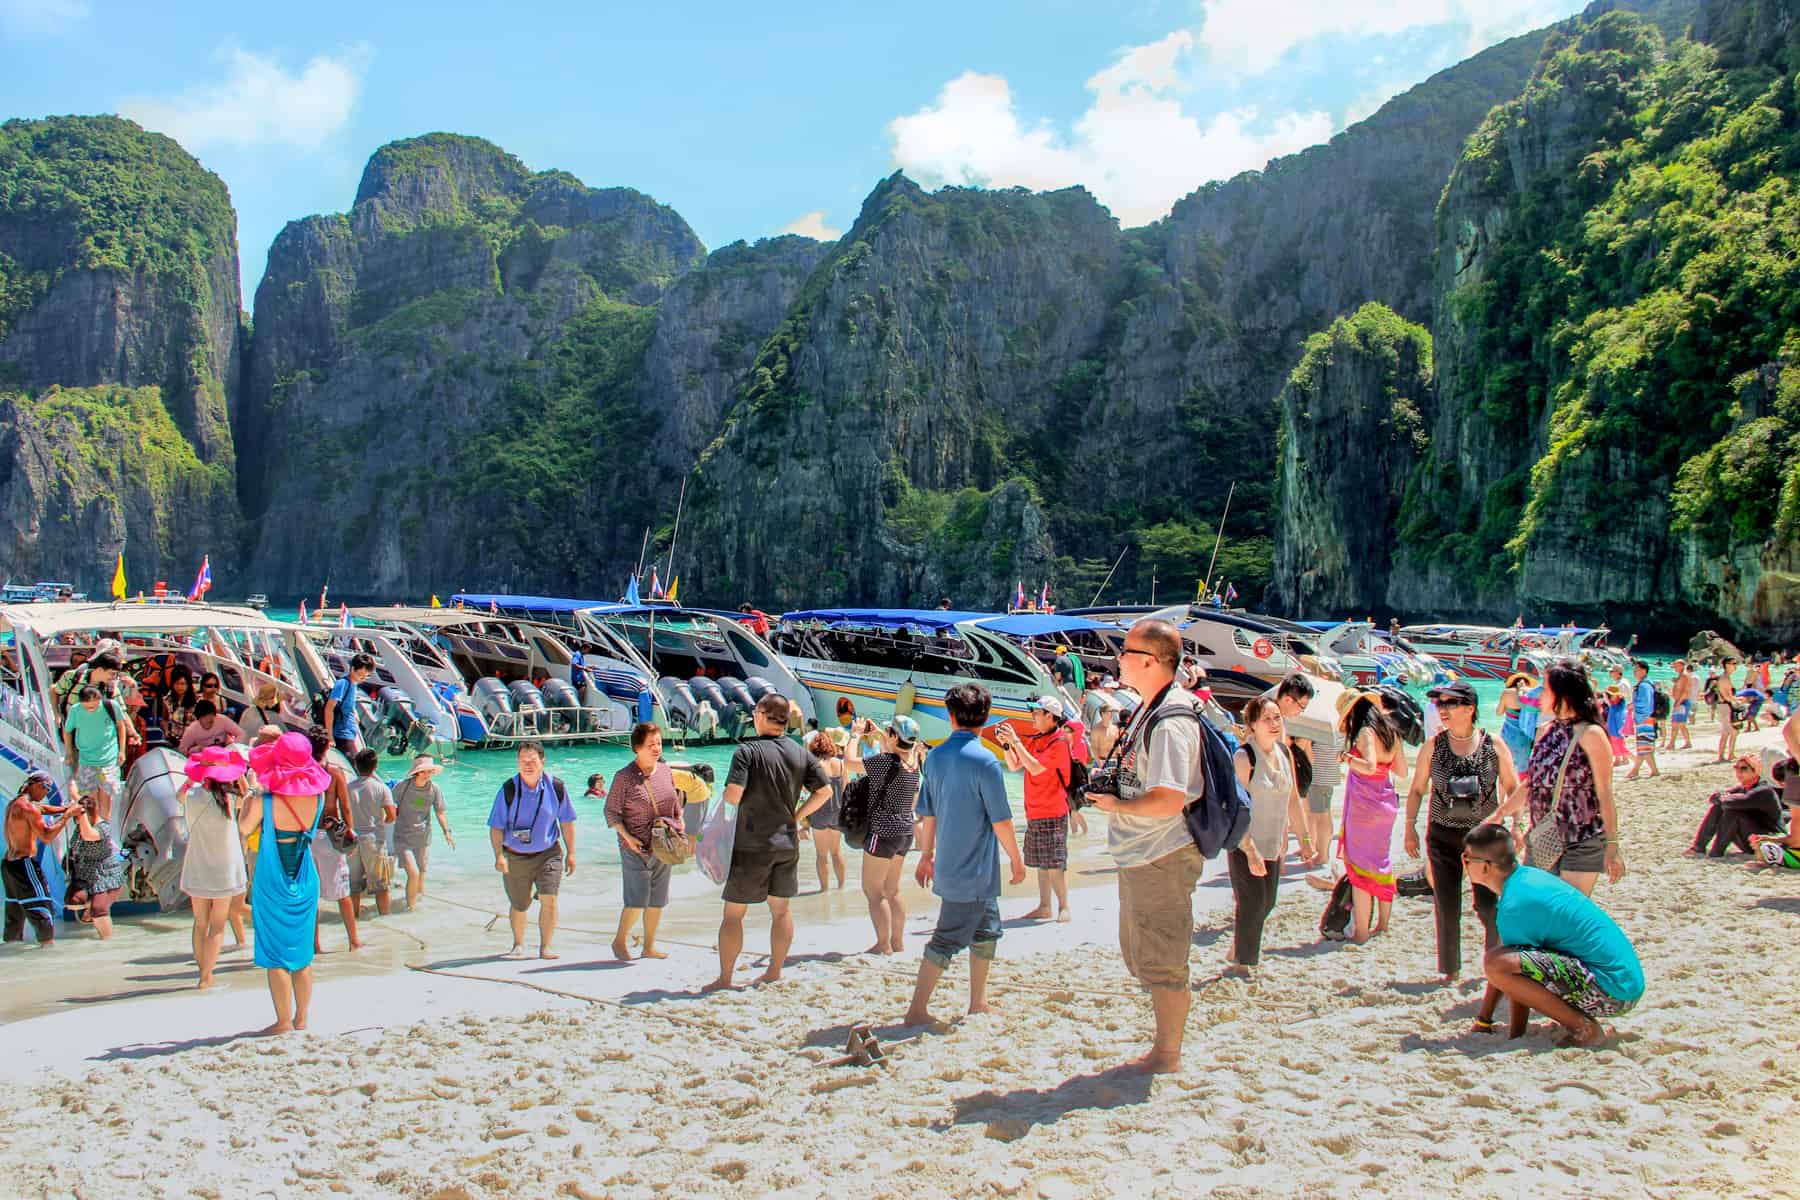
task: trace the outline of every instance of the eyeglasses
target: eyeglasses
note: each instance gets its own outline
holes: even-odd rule
[[[1154,661],[1158,656],[1153,652],[1143,650],[1134,648],[1127,648],[1120,651],[1117,657],[1122,660],[1126,656],[1135,654],[1143,656]]]
[[[1441,710],[1466,707],[1473,708],[1474,706],[1471,702],[1463,699],[1445,698],[1436,701],[1437,707]]]

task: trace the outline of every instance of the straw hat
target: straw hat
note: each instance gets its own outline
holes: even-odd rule
[[[280,699],[279,690],[273,682],[265,682],[257,690],[254,696],[255,705],[260,708],[269,709],[277,707]]]
[[[311,740],[304,734],[290,731],[273,741],[253,747],[249,755],[249,765],[255,772],[262,787],[270,792],[289,795],[314,795],[324,792],[331,782],[331,776],[325,767],[313,760]]]
[[[1366,699],[1378,705],[1380,704],[1380,697],[1375,693],[1349,689],[1345,689],[1337,698],[1335,705],[1337,715],[1342,720],[1359,700]]]
[[[436,762],[430,755],[420,754],[415,757],[407,773],[410,777],[422,774],[435,775],[443,770],[442,765]]]
[[[1505,688],[1512,688],[1524,685],[1529,685],[1535,682],[1535,676],[1526,671],[1517,671],[1507,677],[1504,684]]]
[[[188,758],[183,768],[186,776],[192,783],[219,782],[234,782],[245,774],[249,765],[248,760],[242,752],[228,746],[215,746],[202,749]]]

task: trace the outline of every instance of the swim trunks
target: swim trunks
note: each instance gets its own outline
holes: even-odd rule
[[[1580,1012],[1595,1020],[1624,1014],[1634,1007],[1636,1001],[1625,1001],[1613,996],[1602,988],[1591,969],[1579,959],[1553,951],[1529,948],[1518,951],[1522,973]]]

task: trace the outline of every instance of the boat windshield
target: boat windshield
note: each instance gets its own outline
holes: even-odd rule
[[[868,626],[784,623],[775,634],[777,651],[793,656],[884,668],[916,674],[958,677],[996,682],[1031,684],[1039,681],[1018,650],[1019,660],[1011,659],[985,637],[965,637],[956,632]]]

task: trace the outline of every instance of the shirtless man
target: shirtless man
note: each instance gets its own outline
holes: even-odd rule
[[[1663,749],[1671,751],[1676,749],[1676,739],[1678,730],[1682,740],[1682,749],[1691,749],[1691,723],[1694,709],[1699,693],[1699,680],[1683,660],[1677,660],[1673,665],[1675,676],[1670,688],[1671,713]]]
[[[44,771],[32,771],[9,805],[4,818],[5,856],[0,872],[4,877],[5,910],[4,942],[23,941],[24,924],[28,918],[42,947],[54,942],[54,902],[49,893],[43,867],[45,843],[54,838],[75,817],[77,805],[48,806],[43,803],[53,782]],[[61,815],[54,823],[47,819],[52,812]]]

